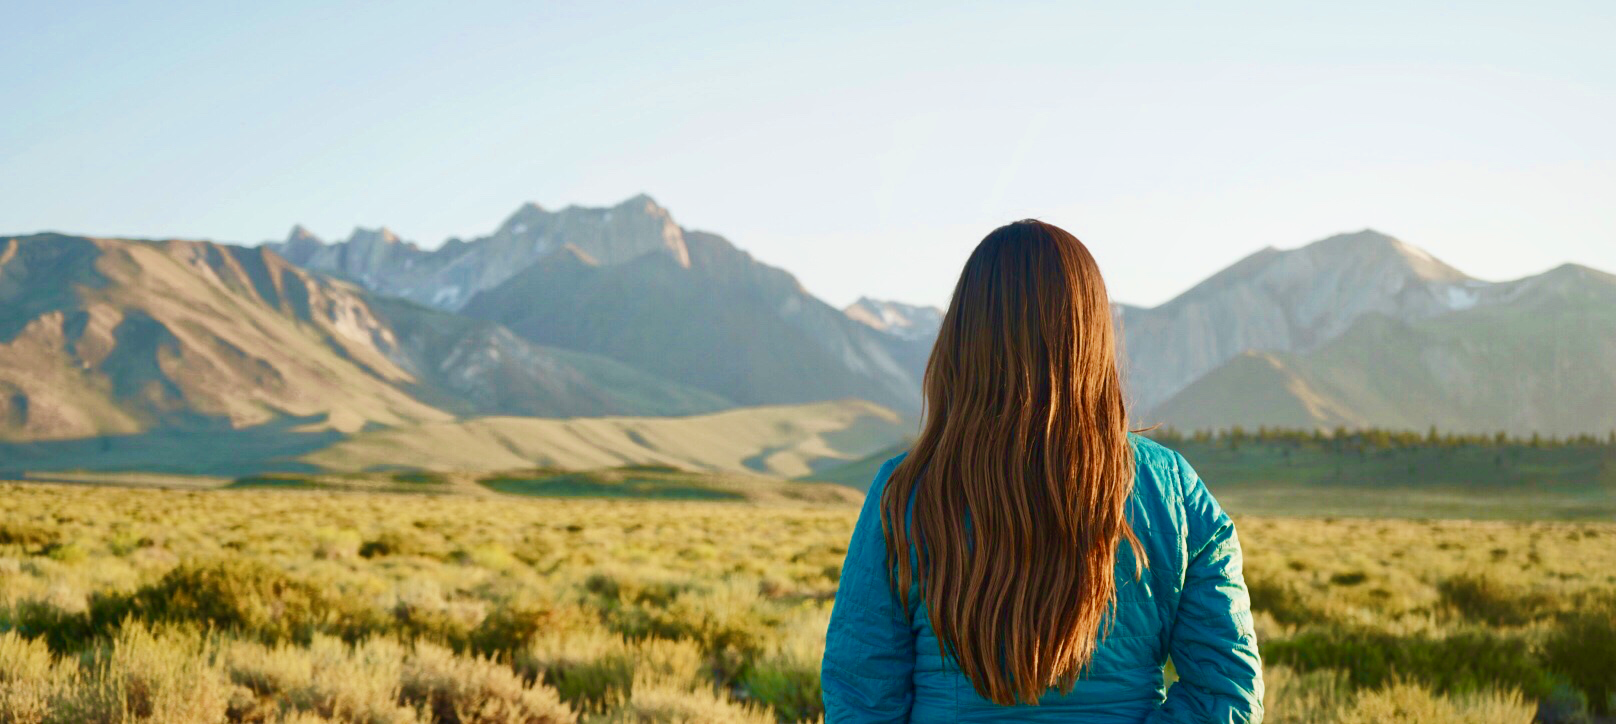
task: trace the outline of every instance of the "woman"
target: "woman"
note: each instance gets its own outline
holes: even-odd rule
[[[1088,722],[1260,722],[1263,713],[1260,664],[1234,525],[1181,455],[1128,432],[1109,300],[1096,264],[1080,240],[1054,226],[1029,219],[989,233],[970,257],[956,287],[925,374],[926,421],[912,451],[885,462],[872,485],[849,546],[829,628],[821,678],[828,723],[1033,721]],[[1163,666],[1170,656],[1179,679],[1164,693]]]

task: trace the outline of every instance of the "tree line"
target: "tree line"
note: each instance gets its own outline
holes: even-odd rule
[[[1466,432],[1441,431],[1434,425],[1424,432],[1402,429],[1336,427],[1332,431],[1319,428],[1306,429],[1260,426],[1253,431],[1237,425],[1226,428],[1185,432],[1170,426],[1162,426],[1143,431],[1146,436],[1169,446],[1183,443],[1220,444],[1235,448],[1248,443],[1273,445],[1312,446],[1339,449],[1491,448],[1537,448],[1542,449],[1616,447],[1616,429],[1602,437],[1588,433],[1564,436],[1534,432],[1528,435],[1514,434],[1504,431],[1489,434]]]

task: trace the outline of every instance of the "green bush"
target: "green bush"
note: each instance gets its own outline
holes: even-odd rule
[[[1299,625],[1322,622],[1327,620],[1327,616],[1309,606],[1304,596],[1287,583],[1262,576],[1249,575],[1246,577],[1252,610],[1267,612],[1277,621],[1284,624]]]
[[[1587,696],[1590,708],[1597,713],[1607,715],[1616,712],[1616,605],[1607,605],[1604,610],[1584,611],[1568,615],[1545,641],[1543,648],[1543,659],[1552,670],[1564,676],[1578,689]]]
[[[258,561],[242,558],[226,558],[210,562],[181,564],[155,582],[126,595],[113,594],[92,600],[90,616],[95,628],[104,631],[128,617],[150,622],[197,623],[208,627],[236,632],[269,643],[292,641],[306,644],[316,632],[332,633],[351,639],[384,627],[378,612],[361,602],[351,601],[319,584],[295,578],[280,569]]]
[[[1359,688],[1378,688],[1400,680],[1416,681],[1440,693],[1473,691],[1487,688],[1518,689],[1539,699],[1549,693],[1553,685],[1553,676],[1535,659],[1526,640],[1483,630],[1468,630],[1441,637],[1421,635],[1401,635],[1384,631],[1336,626],[1319,626],[1306,629],[1289,638],[1262,643],[1264,661],[1287,666],[1302,672],[1336,668],[1348,672],[1350,683]]]
[[[89,557],[89,552],[86,547],[74,541],[58,542],[46,545],[42,551],[46,557],[52,560],[67,564],[74,564],[81,563]]]
[[[49,526],[19,521],[0,522],[0,545],[15,545],[33,548],[41,548],[57,542],[60,538],[57,529]]]
[[[455,641],[456,647],[487,656],[496,656],[508,659],[529,646],[538,635],[545,632],[562,631],[596,625],[595,617],[582,609],[552,601],[521,601],[506,603],[495,608],[469,633],[464,641]]]
[[[26,638],[43,640],[52,651],[59,653],[78,651],[83,649],[93,641],[100,632],[87,615],[62,609],[46,602],[31,599],[18,602],[10,610],[10,627]]]
[[[1496,626],[1525,624],[1537,616],[1551,601],[1545,596],[1529,592],[1517,587],[1510,586],[1484,575],[1462,574],[1442,581],[1437,586],[1441,601],[1455,609],[1468,619]]]

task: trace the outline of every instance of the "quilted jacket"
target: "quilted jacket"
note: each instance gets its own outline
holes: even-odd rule
[[[868,722],[1261,722],[1263,711],[1261,666],[1241,566],[1243,557],[1233,524],[1182,455],[1146,439],[1132,435],[1137,473],[1127,516],[1148,557],[1148,566],[1136,580],[1132,546],[1120,544],[1116,577],[1118,594],[1109,635],[1101,639],[1089,669],[1067,695],[1051,688],[1035,706],[1000,706],[980,696],[952,659],[942,653],[917,590],[912,586],[908,611],[889,586],[880,516],[881,492],[902,455],[885,462],[871,486],[848,549],[833,610],[821,672],[827,724],[862,724]],[[1179,678],[1169,689],[1163,686],[1163,669],[1170,656]]]

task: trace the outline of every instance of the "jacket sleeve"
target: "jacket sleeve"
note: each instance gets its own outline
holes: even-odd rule
[[[1261,722],[1263,715],[1263,682],[1247,587],[1242,576],[1242,554],[1234,525],[1187,462],[1180,455],[1179,463],[1185,513],[1186,570],[1177,614],[1171,631],[1170,654],[1180,679],[1169,689],[1165,703],[1153,715],[1150,722]]]
[[[866,498],[847,551],[827,633],[826,648],[820,673],[827,724],[861,724],[873,722],[907,722],[913,699],[914,640],[908,616],[889,584],[884,537],[882,532],[880,500],[885,481],[897,461],[893,459],[882,467]]]

